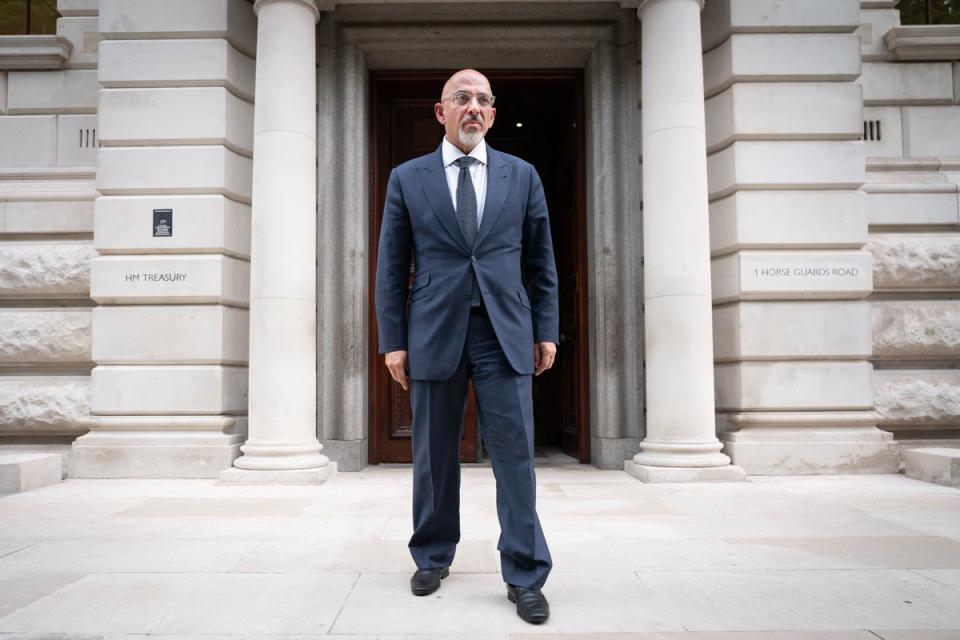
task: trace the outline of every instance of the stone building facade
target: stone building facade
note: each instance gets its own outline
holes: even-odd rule
[[[626,470],[644,480],[731,480],[747,474],[895,473],[905,447],[960,443],[960,27],[901,26],[895,0],[652,0],[473,3],[468,25],[458,3],[332,0],[60,0],[57,36],[0,36],[0,450],[59,452],[68,477],[220,477],[225,481],[323,481],[333,469],[358,471],[371,462],[375,429],[370,268],[376,222],[373,76],[467,67],[573,73],[582,96],[582,207],[583,397],[581,462]]]

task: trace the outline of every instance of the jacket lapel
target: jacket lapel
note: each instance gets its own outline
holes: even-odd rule
[[[509,189],[511,168],[502,155],[487,145],[488,174],[487,179],[487,189],[483,215],[474,248],[478,247],[489,234],[491,229],[495,224],[502,210],[505,199]]]
[[[444,170],[441,147],[438,147],[436,151],[427,158],[426,164],[418,168],[421,181],[428,203],[441,224],[461,249],[466,253],[470,253],[453,206]]]

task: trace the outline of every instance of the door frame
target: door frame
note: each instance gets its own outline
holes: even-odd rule
[[[378,347],[370,338],[368,253],[370,249],[368,186],[370,179],[369,70],[434,68],[438,59],[446,66],[493,68],[573,68],[584,69],[586,158],[587,270],[589,344],[590,463],[602,469],[621,470],[637,451],[644,432],[641,163],[639,85],[639,26],[635,11],[610,4],[547,2],[516,6],[506,15],[498,4],[473,4],[469,47],[463,47],[462,6],[435,4],[428,13],[404,4],[341,4],[320,16],[318,44],[317,291],[317,435],[327,455],[344,471],[361,471],[369,462],[369,378],[371,366],[384,366],[369,354]]]
[[[577,332],[577,382],[578,450],[580,463],[590,463],[590,443],[589,342],[587,223],[585,115],[584,102],[584,74],[582,69],[481,69],[495,85],[498,80],[519,81],[551,80],[572,83],[576,88],[577,101],[575,106],[577,122],[581,125],[576,139],[575,180],[575,217],[573,232],[577,240],[575,257],[578,298],[575,313]],[[378,430],[389,415],[389,378],[383,371],[382,357],[373,346],[378,343],[374,297],[375,293],[376,251],[379,239],[380,195],[378,191],[384,169],[381,163],[379,101],[383,87],[427,81],[436,82],[438,88],[454,70],[385,70],[369,72],[369,126],[370,130],[368,200],[369,207],[368,298],[369,381],[368,464],[379,464],[383,453]],[[471,390],[468,406],[468,413],[474,402]],[[475,444],[468,441],[467,448]]]

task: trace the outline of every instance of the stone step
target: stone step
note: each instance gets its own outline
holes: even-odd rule
[[[59,454],[33,453],[0,453],[0,495],[23,492],[61,482],[62,478],[62,460]]]
[[[960,448],[928,447],[904,450],[905,472],[908,477],[953,487],[960,488]]]

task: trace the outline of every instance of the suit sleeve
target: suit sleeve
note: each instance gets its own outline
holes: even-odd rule
[[[397,173],[394,169],[390,174],[379,238],[375,288],[375,296],[379,349],[380,353],[407,349],[406,299],[408,290],[409,267],[411,260],[411,226]]]
[[[541,180],[535,169],[531,167],[527,205],[523,233],[523,259],[528,296],[531,303],[534,338],[535,342],[552,342],[559,345],[558,284],[547,205]]]

